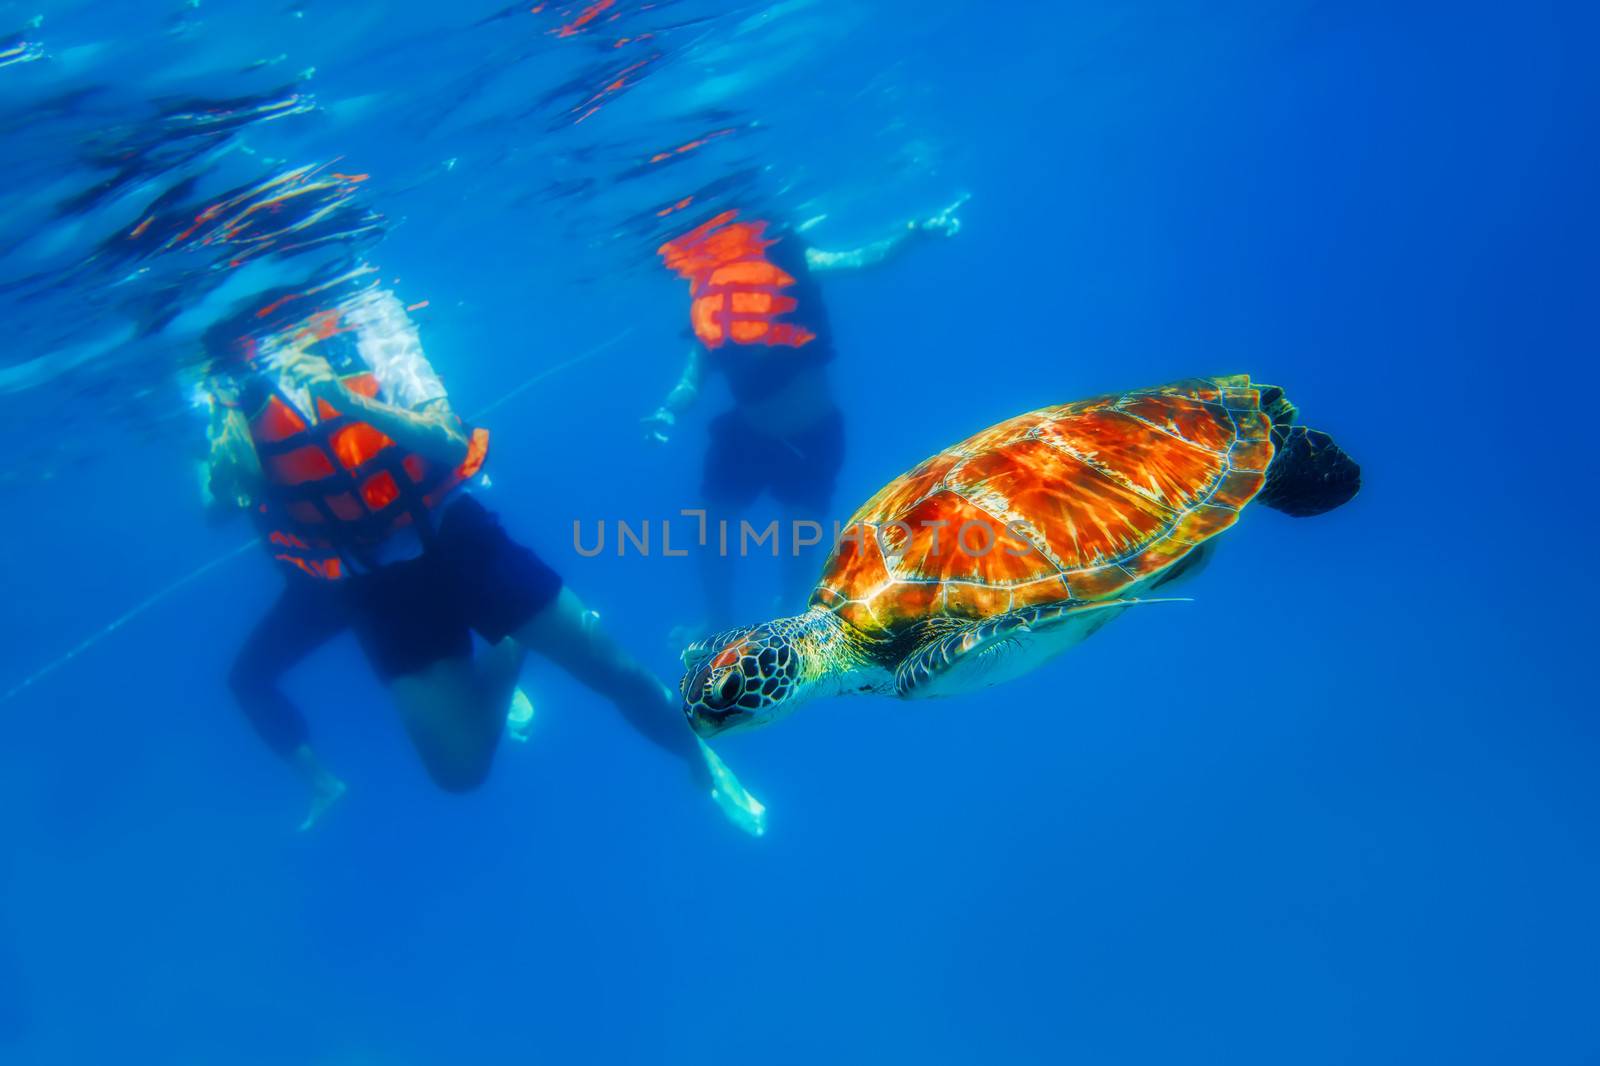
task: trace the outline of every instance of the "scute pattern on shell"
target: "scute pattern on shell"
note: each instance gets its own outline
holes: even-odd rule
[[[885,487],[853,516],[813,595],[811,604],[831,609],[866,633],[893,634],[930,618],[975,619],[1038,604],[1109,599],[1178,561],[1195,546],[1234,524],[1240,508],[1260,490],[1273,455],[1270,417],[1261,410],[1261,392],[1243,375],[1211,379],[1196,379],[1043,409],[1003,422],[937,454]]]

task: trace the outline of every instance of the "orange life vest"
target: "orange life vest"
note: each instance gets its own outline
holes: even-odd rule
[[[743,345],[758,344],[801,347],[816,339],[816,334],[796,323],[778,321],[779,317],[797,310],[797,300],[781,291],[797,284],[797,279],[770,260],[766,250],[778,241],[764,237],[767,222],[734,222],[738,212],[729,210],[657,249],[666,266],[691,282],[691,324],[696,337],[710,350],[729,342]]]
[[[313,576],[334,581],[346,575],[340,558],[347,553],[358,556],[399,530],[413,525],[424,538],[432,530],[428,515],[455,488],[479,472],[487,456],[488,432],[478,428],[471,433],[467,458],[457,469],[444,468],[404,449],[374,427],[342,413],[324,400],[317,400],[317,420],[311,424],[281,395],[273,390],[249,418],[250,431],[268,488],[262,511],[271,526],[266,536],[275,557]],[[346,388],[363,396],[376,398],[380,384],[370,372],[341,379]]]

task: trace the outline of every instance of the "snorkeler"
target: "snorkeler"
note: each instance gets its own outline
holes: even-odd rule
[[[360,267],[307,290],[268,293],[207,334],[213,363],[208,489],[218,503],[248,508],[271,555],[289,571],[281,596],[246,640],[229,674],[230,686],[262,740],[303,775],[314,795],[306,828],[344,793],[344,785],[320,763],[303,717],[278,686],[286,671],[345,628],[354,631],[371,666],[390,692],[406,730],[433,782],[451,792],[471,791],[486,778],[515,697],[517,677],[527,651],[537,652],[610,701],[638,733],[687,764],[730,819],[755,835],[764,829],[763,808],[689,730],[669,689],[621,649],[552,568],[510,536],[472,490],[487,459],[488,432],[464,426],[422,350],[416,328],[393,293],[379,289]],[[474,655],[474,633],[489,647]]]
[[[836,253],[805,246],[792,230],[769,231],[768,222],[738,220],[736,211],[727,211],[659,247],[663,263],[691,283],[690,321],[695,340],[681,376],[660,407],[643,420],[647,441],[667,443],[680,415],[695,402],[708,375],[720,372],[727,381],[735,406],[710,421],[710,446],[704,460],[701,492],[706,505],[719,518],[736,517],[767,491],[791,519],[823,522],[829,515],[835,483],[846,453],[844,424],[826,370],[837,354],[816,276],[830,272],[856,270],[882,263],[922,236],[955,236],[965,196],[935,215],[908,223],[891,236],[854,250]],[[709,551],[699,555],[709,630],[730,623],[733,567]],[[784,591],[791,594],[809,578],[809,562],[790,551]]]

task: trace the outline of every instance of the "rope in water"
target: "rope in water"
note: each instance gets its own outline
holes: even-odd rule
[[[258,540],[253,538],[199,566],[148,596],[65,652],[35,670],[0,696],[1,707],[62,667],[68,664],[112,634],[143,615],[177,592],[257,546]],[[541,370],[486,406],[467,416],[467,422],[476,422],[522,394],[535,385],[557,374],[587,361],[619,344],[634,331],[630,328],[575,357]]]
[[[523,382],[491,403],[467,416],[467,422],[477,422],[527,391],[531,387],[560,372],[580,364],[619,344],[633,333],[633,328],[629,327],[615,336],[584,352],[565,361],[546,368]]]

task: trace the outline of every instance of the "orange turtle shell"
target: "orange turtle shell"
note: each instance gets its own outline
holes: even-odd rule
[[[1271,410],[1282,394],[1240,376],[1192,380],[1038,410],[996,425],[932,457],[882,489],[851,518],[810,600],[870,634],[892,635],[928,618],[978,619],[1033,605],[1114,599],[1177,563],[1193,548],[1235,523],[1240,508],[1260,491],[1274,453]]]

